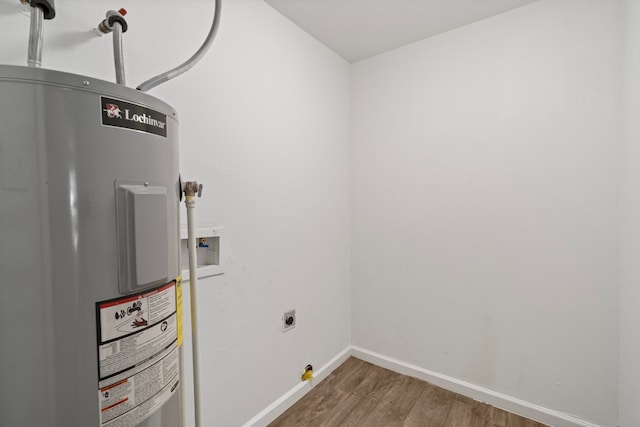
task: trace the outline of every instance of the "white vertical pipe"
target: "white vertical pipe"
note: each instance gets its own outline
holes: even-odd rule
[[[126,86],[124,58],[122,39],[122,25],[117,21],[113,23],[113,47],[115,64],[116,82],[120,85]]]
[[[189,268],[190,296],[192,339],[193,372],[194,394],[195,420],[196,427],[202,427],[202,413],[200,395],[200,365],[199,336],[197,324],[198,318],[198,307],[197,270],[197,258],[194,213],[195,205],[195,195],[186,195],[185,202],[187,213]]]
[[[29,67],[39,68],[41,67],[43,36],[43,23],[44,11],[39,7],[31,7],[29,40],[28,53],[28,60],[27,62]]]

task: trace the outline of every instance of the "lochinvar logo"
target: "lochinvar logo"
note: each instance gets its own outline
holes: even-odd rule
[[[167,137],[167,120],[166,115],[154,110],[145,107],[120,100],[105,97],[101,97],[102,121],[102,125],[131,129],[149,133],[164,137]]]

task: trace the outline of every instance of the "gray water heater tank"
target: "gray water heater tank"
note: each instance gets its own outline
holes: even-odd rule
[[[179,263],[179,220],[178,123],[175,111],[168,105],[144,93],[104,81],[56,71],[0,65],[0,427],[182,427],[181,370],[181,291]]]

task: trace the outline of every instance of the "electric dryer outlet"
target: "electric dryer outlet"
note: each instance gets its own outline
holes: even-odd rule
[[[291,310],[284,313],[282,320],[283,322],[283,332],[286,332],[296,327],[296,315],[295,310]]]

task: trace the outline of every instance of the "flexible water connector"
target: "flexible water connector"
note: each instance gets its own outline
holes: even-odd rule
[[[118,11],[112,10],[107,11],[105,19],[100,22],[97,28],[98,30],[98,34],[107,34],[113,31],[113,47],[115,68],[116,82],[121,85],[126,85],[122,34],[128,30],[128,25],[124,17],[128,12],[122,8]]]
[[[215,10],[211,28],[203,44],[194,55],[182,64],[164,73],[158,75],[144,82],[137,87],[138,90],[145,92],[182,74],[194,67],[204,56],[212,45],[218,30],[221,12],[221,0],[215,0]]]
[[[125,86],[126,84],[123,47],[122,40],[123,29],[121,23],[117,21],[113,25],[113,45],[115,66],[116,80],[117,84]]]

